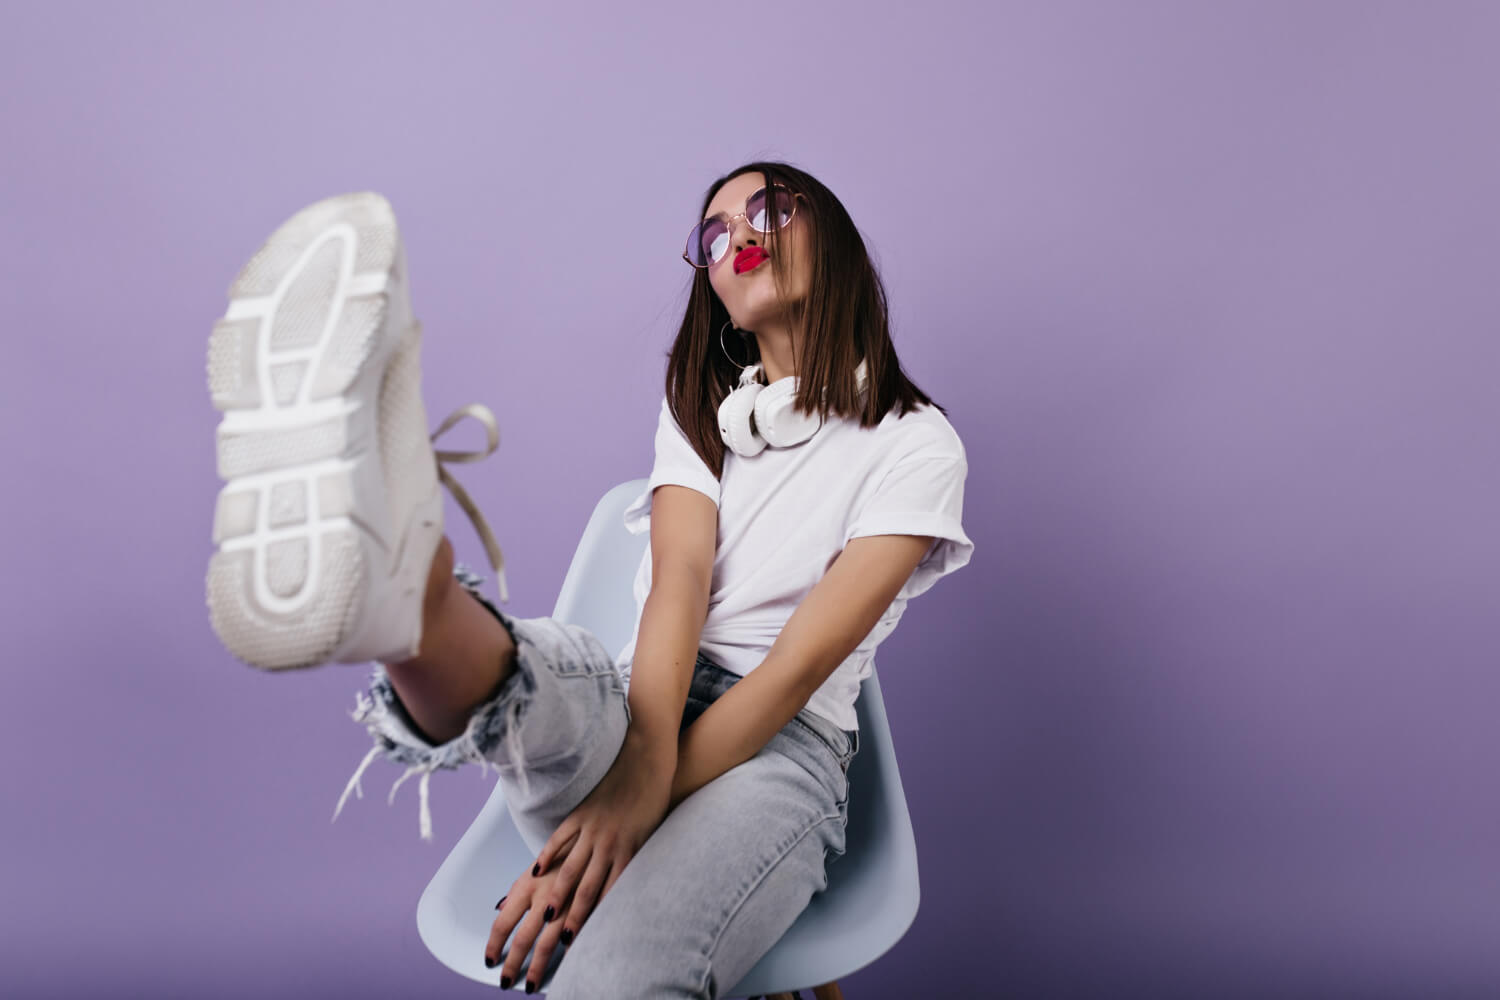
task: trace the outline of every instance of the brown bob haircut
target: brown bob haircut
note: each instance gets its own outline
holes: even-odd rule
[[[807,226],[811,260],[810,285],[792,320],[801,337],[802,357],[793,357],[799,383],[793,409],[806,415],[817,411],[825,422],[834,414],[856,420],[863,427],[876,427],[895,406],[902,417],[922,403],[945,413],[902,372],[891,338],[885,289],[857,227],[837,197],[812,175],[781,161],[752,161],[714,181],[704,195],[697,218],[702,219],[715,195],[728,180],[747,172],[761,172],[768,187],[780,184],[801,197],[793,223]],[[725,354],[725,348],[744,366],[760,361],[754,337],[725,330],[723,349],[719,333],[731,317],[711,286],[706,268],[695,268],[684,318],[669,354],[664,389],[669,408],[694,448],[715,476],[721,476],[726,448],[718,431],[718,406],[738,384],[741,371]],[[779,298],[785,299],[790,280],[785,259],[778,251],[779,230],[773,229],[763,237]],[[865,360],[869,391],[861,403],[854,374],[861,359]],[[777,218],[776,189],[771,188],[766,214]]]

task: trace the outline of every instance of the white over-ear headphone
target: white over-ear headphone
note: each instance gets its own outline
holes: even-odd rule
[[[724,399],[718,410],[721,437],[726,445],[742,457],[754,457],[767,447],[790,447],[806,442],[822,427],[818,413],[800,414],[792,406],[800,383],[797,376],[787,376],[767,386],[755,381],[764,368],[758,362],[744,369],[740,377],[739,386]],[[867,386],[866,364],[862,358],[855,372],[858,392],[863,393]]]

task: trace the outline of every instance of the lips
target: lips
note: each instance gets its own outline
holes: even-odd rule
[[[736,255],[734,262],[735,274],[741,274],[754,268],[767,258],[767,253],[760,247],[747,247]]]

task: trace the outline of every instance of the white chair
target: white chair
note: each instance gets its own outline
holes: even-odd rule
[[[864,682],[857,704],[861,744],[849,771],[849,819],[844,856],[830,858],[828,889],[817,894],[787,932],[724,997],[743,997],[813,988],[819,1000],[839,1000],[837,979],[870,964],[898,942],[914,920],[920,899],[914,837],[877,675]],[[474,981],[498,985],[499,970],[484,967],[483,951],[493,924],[496,887],[507,885],[535,859],[509,817],[498,781],[493,794],[433,877],[419,901],[416,919],[421,939],[440,962]],[[604,493],[585,528],[553,611],[555,619],[588,627],[613,654],[622,649],[634,628],[633,576],[650,540],[648,534],[632,535],[623,526],[623,511],[647,486],[645,478],[625,482]],[[567,948],[558,946],[539,986],[543,993]]]

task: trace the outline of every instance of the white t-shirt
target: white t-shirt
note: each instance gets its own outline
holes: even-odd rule
[[[624,511],[624,525],[634,534],[648,532],[653,489],[666,483],[686,486],[707,495],[718,507],[717,541],[708,611],[701,637],[700,650],[725,668],[743,677],[762,663],[787,621],[852,537],[902,533],[937,536],[932,547],[870,633],[811,697],[806,708],[846,730],[858,729],[855,705],[862,681],[871,674],[876,646],[895,629],[909,599],[929,589],[939,578],[969,563],[973,545],[960,524],[967,465],[965,448],[942,412],[925,404],[898,419],[894,410],[875,428],[863,428],[852,419],[832,415],[809,441],[787,448],[768,447],[749,459],[727,450],[722,480],[715,479],[673,417],[664,396],[655,439],[655,461],[645,492]],[[635,578],[636,622],[631,638],[615,661],[627,687],[641,616],[651,583],[651,551],[648,545]]]

